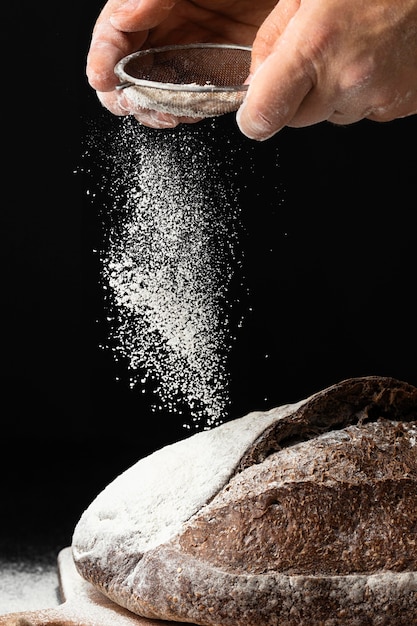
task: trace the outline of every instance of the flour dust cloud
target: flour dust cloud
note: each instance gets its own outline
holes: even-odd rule
[[[223,141],[222,152],[232,160],[236,158],[233,147],[209,126],[201,129],[187,127],[155,132],[139,126],[129,118],[124,118],[114,130],[104,138],[93,140],[100,142],[103,174],[102,186],[109,200],[104,221],[107,241],[101,256],[103,287],[106,291],[107,313],[111,328],[108,346],[118,358],[127,360],[131,387],[141,386],[143,392],[151,386],[154,400],[152,411],[166,410],[184,415],[185,428],[210,428],[222,422],[229,406],[229,379],[227,360],[237,327],[243,322],[231,315],[236,295],[236,287],[232,298],[230,286],[237,276],[243,293],[240,211],[235,179],[236,162],[232,163],[228,174],[224,159],[219,161],[219,142]]]

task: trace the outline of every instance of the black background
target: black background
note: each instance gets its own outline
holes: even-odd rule
[[[186,435],[183,416],[151,414],[145,393],[130,389],[123,363],[116,364],[112,354],[100,347],[107,333],[99,262],[92,250],[103,245],[99,201],[85,193],[94,180],[94,156],[88,178],[80,170],[85,139],[93,122],[105,131],[120,122],[101,108],[85,78],[84,69],[90,34],[101,4],[75,2],[70,5],[16,7],[8,37],[10,76],[6,76],[3,112],[4,147],[2,221],[2,523],[0,550],[5,557],[53,553],[70,543],[72,530],[83,509],[114,476],[145,454]],[[244,269],[252,307],[230,355],[231,409],[227,419],[301,399],[345,378],[372,374],[392,376],[417,385],[417,336],[415,325],[417,174],[416,145],[417,117],[381,124],[365,122],[343,128],[325,124],[305,129],[285,129],[274,138],[259,145],[240,136],[232,115],[204,123],[218,134],[220,160],[224,137],[240,146],[242,157],[255,166],[249,179],[243,166],[245,191],[242,195],[242,218],[246,229]]]

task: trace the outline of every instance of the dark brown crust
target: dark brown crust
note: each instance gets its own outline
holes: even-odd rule
[[[228,484],[204,507],[185,524],[180,534],[140,556],[132,555],[130,562],[118,558],[117,549],[108,555],[109,567],[101,570],[96,561],[82,563],[83,575],[117,603],[144,617],[185,622],[207,626],[409,626],[417,613],[417,446],[415,441],[417,410],[417,389],[406,383],[382,376],[347,380],[316,394],[287,414],[281,414],[247,450]]]
[[[322,433],[335,429],[340,429],[348,425],[373,421],[381,417],[393,420],[409,421],[417,419],[417,388],[407,383],[388,377],[370,376],[366,377],[348,379],[315,394],[295,412],[266,429],[245,454],[236,470],[238,472],[256,463],[262,462],[269,454],[295,443],[313,438]]]
[[[229,574],[209,566],[203,562],[165,546],[161,546],[145,556],[132,586],[141,589],[141,594],[136,596],[127,589],[119,588],[117,596],[133,611],[151,618],[157,618],[164,614],[164,619],[209,626],[412,626],[417,608],[417,577],[415,573],[397,573],[385,572],[374,575],[320,576],[292,576],[276,573],[261,576],[246,574]]]
[[[376,573],[384,570],[399,571],[417,571],[417,447],[410,447],[410,438],[417,436],[417,429],[409,429],[406,423],[383,420],[376,423],[348,428],[325,440],[311,441],[296,446],[291,456],[275,453],[263,463],[242,472],[207,506],[191,520],[178,540],[179,550],[224,571],[257,574],[272,572],[311,575],[343,575],[357,573]]]

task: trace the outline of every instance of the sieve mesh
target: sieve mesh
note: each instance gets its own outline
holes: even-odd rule
[[[185,45],[167,46],[140,51],[123,58],[115,67],[115,72],[121,81],[119,89],[123,88],[127,97],[133,106],[154,110],[179,116],[202,118],[220,115],[237,110],[244,98],[247,87],[244,83],[249,73],[251,58],[251,48],[246,46],[237,46],[230,44],[189,44]]]

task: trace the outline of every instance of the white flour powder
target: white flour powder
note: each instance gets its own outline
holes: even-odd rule
[[[58,572],[55,564],[48,564],[19,561],[17,562],[0,559],[0,615],[20,611],[43,609],[53,606],[57,606],[60,602],[58,590]]]
[[[239,205],[232,172],[236,169],[236,162],[230,168],[230,174],[225,176],[225,164],[218,161],[219,137],[212,136],[209,130],[186,127],[155,133],[137,125],[134,120],[124,118],[112,136],[104,141],[102,153],[105,161],[103,186],[112,204],[105,217],[108,242],[102,255],[102,275],[108,295],[109,319],[112,330],[109,345],[117,357],[127,359],[132,386],[151,386],[156,396],[152,411],[166,410],[183,414],[190,419],[186,427],[210,428],[223,422],[229,401],[227,359],[234,337],[230,314],[233,303],[230,293],[230,281],[240,275],[241,266]],[[234,148],[225,141],[221,151],[233,158]]]

